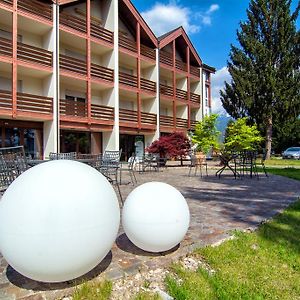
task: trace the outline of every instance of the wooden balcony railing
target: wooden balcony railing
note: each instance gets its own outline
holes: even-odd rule
[[[17,54],[17,58],[20,59],[28,61],[45,65],[50,66],[52,66],[52,52],[44,49],[33,46],[19,42],[18,43]]]
[[[48,114],[52,114],[53,110],[53,98],[25,93],[19,93],[18,91],[17,96],[17,110],[40,113]]]
[[[200,69],[198,67],[190,66],[190,73],[195,76],[198,77],[200,77]]]
[[[87,107],[86,103],[69,100],[64,99],[60,99],[60,114],[63,115],[77,117],[87,117]]]
[[[137,123],[138,121],[138,115],[137,111],[128,110],[126,109],[120,109],[119,112],[119,120],[122,122]]]
[[[161,50],[160,53],[160,62],[164,64],[168,65],[172,67],[173,65],[173,59],[172,54],[169,53]]]
[[[114,70],[104,67],[100,66],[96,64],[92,63],[91,66],[91,76],[97,78],[108,81],[113,82],[114,78]]]
[[[119,83],[122,84],[127,85],[132,87],[137,88],[137,78],[136,76],[121,72],[119,72]]]
[[[192,93],[190,93],[190,101],[192,102],[200,105],[200,95]]]
[[[176,97],[177,99],[186,101],[187,99],[187,92],[179,89],[176,89]]]
[[[10,91],[4,90],[0,90],[0,109],[11,109],[12,107],[12,92]]]
[[[196,120],[191,120],[190,122],[190,126],[192,130],[194,130],[196,126],[197,122]]]
[[[82,60],[71,57],[66,55],[60,54],[60,68],[66,70],[86,75],[86,62]]]
[[[153,49],[141,44],[140,47],[141,54],[151,59],[156,60],[156,56],[155,49]]]
[[[170,86],[165,85],[161,84],[160,85],[160,93],[166,96],[173,97],[173,88]]]
[[[13,4],[13,0],[0,0],[0,3],[3,3],[7,5],[12,6]]]
[[[142,124],[151,125],[156,125],[157,123],[157,115],[152,113],[149,113],[141,112],[141,122]]]
[[[29,12],[38,16],[41,17],[45,18],[49,20],[52,20],[52,8],[51,4],[48,4],[40,1],[34,0],[18,0],[17,3],[18,8],[19,10],[23,10],[27,12]]]
[[[183,128],[187,129],[188,124],[188,120],[187,119],[177,118],[176,119],[176,127],[179,128]]]
[[[91,36],[92,36],[98,39],[103,40],[109,43],[113,44],[113,32],[110,31],[102,27],[98,26],[95,24],[91,23]]]
[[[119,36],[119,47],[121,47],[134,52],[137,53],[137,46],[135,41],[128,39],[128,37],[127,36],[123,36],[121,33]]]
[[[91,104],[91,116],[93,119],[100,120],[107,120],[114,121],[114,108],[106,106],[94,104]]]
[[[182,71],[186,71],[185,72],[187,71],[187,64],[181,61],[176,59],[176,68]]]
[[[142,78],[140,79],[141,89],[155,93],[156,91],[156,83],[152,81]]]
[[[7,39],[3,38],[0,37],[0,55],[3,55],[12,57],[12,40]]]
[[[78,17],[67,13],[65,12],[60,12],[59,18],[60,24],[64,25],[81,32],[86,33],[86,20],[83,18]]]
[[[173,117],[161,115],[160,118],[160,125],[163,126],[173,127],[174,125],[174,119]]]

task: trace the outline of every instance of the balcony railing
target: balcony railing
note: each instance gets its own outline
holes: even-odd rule
[[[142,78],[140,79],[141,89],[155,93],[156,93],[156,83],[152,81]]]
[[[100,66],[96,64],[92,63],[91,66],[91,76],[97,78],[108,81],[113,82],[114,78],[114,70],[104,67]]]
[[[69,14],[65,12],[60,12],[59,19],[61,24],[76,30],[82,32],[86,33],[86,20],[73,15]]]
[[[177,89],[176,90],[176,98],[180,100],[186,101],[187,99],[187,92],[183,90]]]
[[[136,123],[138,122],[138,115],[137,111],[135,111],[124,109],[120,109],[119,112],[119,119],[121,122]]]
[[[18,91],[17,96],[17,110],[39,113],[52,114],[53,110],[53,98],[25,93],[19,93]]]
[[[166,96],[173,97],[173,88],[169,86],[161,84],[160,85],[160,93]]]
[[[94,104],[91,104],[91,116],[93,119],[100,120],[107,120],[114,121],[114,108],[106,106]]]
[[[4,90],[0,90],[0,109],[11,109],[12,107],[12,92],[10,91]]]
[[[164,64],[168,65],[172,67],[173,65],[173,59],[172,54],[169,53],[164,51],[160,51],[160,62]]]
[[[95,24],[91,23],[91,36],[101,40],[103,40],[109,43],[113,44],[113,32],[109,31],[110,30],[105,29],[102,27],[98,26]]]
[[[198,77],[200,77],[200,69],[198,67],[190,66],[190,73],[195,76]]]
[[[66,55],[60,54],[60,68],[68,71],[75,72],[77,73],[86,75],[86,62],[82,60],[71,57]]]
[[[192,130],[194,130],[196,126],[197,122],[196,120],[191,120],[190,122],[190,126]]]
[[[7,5],[12,6],[13,4],[13,0],[0,0],[0,3],[3,3]]]
[[[181,61],[176,59],[176,68],[178,69],[186,72],[187,70],[187,64]]]
[[[200,105],[200,95],[194,94],[195,93],[190,93],[190,101],[192,102]]]
[[[133,75],[121,72],[119,72],[119,83],[122,84],[132,87],[137,88],[137,77]]]
[[[174,119],[173,117],[161,115],[160,118],[160,125],[163,126],[173,127],[174,125]]]
[[[137,46],[135,41],[128,39],[128,37],[127,36],[123,36],[121,33],[119,36],[119,47],[126,48],[124,49],[132,51],[136,53],[137,51]]]
[[[142,124],[151,125],[156,125],[157,123],[157,115],[152,113],[149,113],[141,112],[141,122]]]
[[[28,61],[45,65],[50,66],[52,66],[52,52],[44,49],[33,46],[19,42],[18,41],[17,55],[18,59],[20,59]]]
[[[63,115],[77,117],[87,117],[87,107],[86,103],[74,101],[72,100],[60,99],[60,114]]]
[[[38,16],[41,17],[45,18],[49,20],[52,20],[52,6],[49,4],[44,3],[40,1],[34,0],[18,0],[17,3],[18,8],[19,10],[23,10],[27,12],[29,12]],[[4,2],[8,2],[10,1],[6,1]]]
[[[140,50],[142,55],[154,60],[156,60],[156,56],[155,49],[150,48],[144,45],[140,45]]]
[[[8,39],[2,38],[0,36],[0,55],[3,55],[12,57],[12,41]]]
[[[179,128],[183,128],[187,129],[188,124],[188,120],[186,119],[180,118],[176,118],[176,127]]]

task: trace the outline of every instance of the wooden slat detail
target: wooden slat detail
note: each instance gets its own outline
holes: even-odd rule
[[[187,64],[181,61],[176,59],[176,68],[178,69],[186,72],[187,70]]]
[[[141,112],[141,123],[143,124],[152,125],[156,125],[157,123],[157,115],[152,113],[149,113]]]
[[[11,58],[12,54],[12,40],[7,39],[3,38],[0,37],[0,55],[10,56]]]
[[[19,0],[17,1],[18,9],[24,10],[31,13],[41,17],[43,17],[49,20],[52,20],[52,7],[51,5],[41,1],[33,0]]]
[[[80,18],[76,16],[69,14],[65,12],[60,12],[59,18],[60,20],[60,24],[64,25],[81,32],[86,33],[86,19],[84,18]]]
[[[0,3],[3,3],[7,5],[12,6],[13,4],[13,0],[0,0]]]
[[[63,69],[73,72],[74,72],[86,75],[86,62],[82,60],[78,59],[68,56],[61,54],[60,55],[60,68]]]
[[[173,117],[161,115],[160,118],[160,125],[163,126],[173,127],[174,125],[174,119]]]
[[[192,102],[200,105],[200,98],[201,100],[200,95],[192,93],[190,93],[190,101]]]
[[[119,37],[119,47],[121,47],[134,52],[136,53],[137,51],[137,46],[135,41],[128,39],[129,38],[120,34]]]
[[[1,90],[0,91],[0,109],[12,109],[12,93],[11,91]]]
[[[190,122],[190,126],[192,130],[194,130],[196,126],[197,122],[196,120],[191,120]]]
[[[18,59],[22,59],[24,60],[49,66],[52,66],[52,52],[44,49],[18,42],[17,55]]]
[[[182,100],[186,101],[187,99],[187,92],[179,89],[176,89],[176,98]]]
[[[60,99],[60,114],[63,115],[71,116],[76,117],[86,117],[87,115],[87,104],[85,103],[69,100],[64,99]]]
[[[151,59],[156,60],[156,56],[155,49],[153,49],[144,45],[141,44],[140,47],[141,54]]]
[[[91,66],[91,76],[97,78],[111,82],[113,82],[114,78],[114,70],[92,63]]]
[[[19,93],[18,91],[17,96],[17,110],[25,111],[30,112],[43,113],[48,114],[52,114],[53,110],[53,98],[43,96],[24,93]]]
[[[172,97],[173,97],[173,88],[170,86],[165,85],[161,84],[160,85],[160,93],[167,96]]]
[[[140,80],[141,85],[141,89],[146,90],[151,92],[156,93],[156,83],[152,81],[142,78]]]
[[[91,104],[91,115],[93,119],[102,120],[109,120],[114,121],[114,109],[113,107],[103,106],[104,105]]]
[[[109,43],[113,44],[113,32],[110,31],[98,25],[91,23],[91,36],[92,36],[98,39],[103,40]]]
[[[119,120],[124,122],[137,123],[138,121],[138,115],[137,111],[135,111],[124,109],[120,109],[119,112]]]
[[[190,73],[195,76],[198,77],[200,77],[200,69],[198,67],[190,66]]]
[[[119,72],[119,83],[122,84],[127,85],[132,87],[137,88],[137,78],[136,76],[121,72]]]
[[[167,65],[172,66],[173,66],[173,61],[172,54],[169,53],[161,50],[160,53],[160,62]]]
[[[177,118],[176,119],[176,127],[179,128],[183,128],[187,129],[188,121],[187,119]]]

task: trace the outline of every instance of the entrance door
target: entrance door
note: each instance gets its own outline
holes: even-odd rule
[[[144,148],[144,136],[142,135],[135,135],[121,134],[120,137],[120,149],[122,149],[122,152],[121,159],[128,162],[129,156],[130,158],[133,154],[138,155],[143,155],[140,153],[144,151],[145,150],[140,148]]]
[[[69,152],[73,152],[85,154],[90,154],[91,152],[91,139],[90,132],[86,132],[72,131],[63,130],[61,131],[60,142],[60,146],[61,152],[65,153]]]

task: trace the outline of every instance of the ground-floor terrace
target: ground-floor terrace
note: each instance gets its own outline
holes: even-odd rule
[[[158,172],[152,172],[136,173],[138,185],[150,181],[159,181],[168,183],[179,189],[186,199],[191,212],[191,221],[187,235],[180,245],[168,252],[155,254],[143,251],[134,246],[128,239],[121,228],[116,241],[112,249],[101,263],[86,275],[78,280],[54,284],[44,284],[25,278],[10,267],[2,257],[0,263],[0,299],[11,299],[35,300],[44,299],[61,299],[71,294],[78,281],[87,280],[97,280],[103,278],[114,280],[128,276],[133,276],[132,280],[142,271],[149,272],[167,266],[172,262],[192,251],[195,247],[199,247],[214,243],[229,236],[230,232],[235,229],[242,229],[255,228],[264,220],[270,218],[285,208],[300,196],[300,181],[273,175],[266,177],[261,175],[259,179],[255,178],[251,179],[247,177],[235,180],[231,173],[224,172],[220,179],[214,175],[218,166],[216,162],[209,166],[208,176],[188,176],[188,167],[162,169]],[[129,184],[120,186],[124,200],[135,187]],[[122,178],[126,183],[126,176],[125,171]]]

